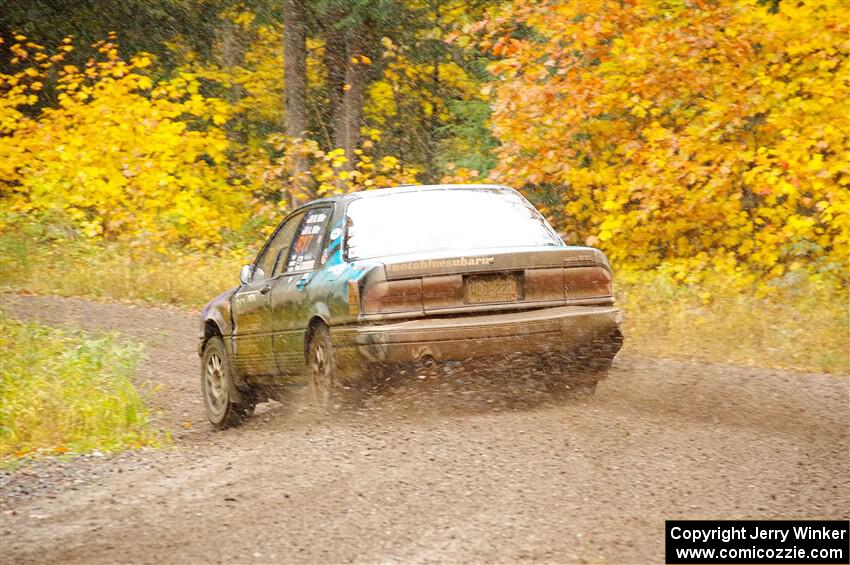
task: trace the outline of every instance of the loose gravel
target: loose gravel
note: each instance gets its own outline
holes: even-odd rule
[[[664,519],[847,519],[850,512],[850,380],[846,377],[622,356],[592,399],[554,401],[520,381],[467,388],[416,378],[362,408],[327,417],[308,411],[297,392],[286,404],[270,403],[241,428],[217,433],[205,423],[197,385],[196,318],[180,310],[97,303],[80,299],[3,295],[3,306],[12,316],[95,331],[119,331],[148,345],[137,379],[158,415],[158,424],[175,436],[173,449],[41,460],[1,474],[0,555],[4,563],[68,562],[77,563],[323,563],[425,562],[663,563]],[[490,381],[503,379],[501,367]]]

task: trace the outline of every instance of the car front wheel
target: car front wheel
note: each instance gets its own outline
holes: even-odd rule
[[[232,374],[228,357],[222,339],[217,336],[212,338],[206,343],[202,359],[201,376],[201,386],[206,412],[208,419],[216,428],[224,429],[236,426],[252,415],[256,404],[253,398],[245,393],[240,394],[236,392],[232,380]]]

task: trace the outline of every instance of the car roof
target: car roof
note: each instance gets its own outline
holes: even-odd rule
[[[345,202],[357,199],[370,198],[392,194],[450,189],[479,189],[502,190],[514,190],[502,185],[490,184],[435,184],[431,185],[400,185],[391,187],[361,191],[331,196],[311,201],[299,207],[299,209],[308,206],[323,203]]]

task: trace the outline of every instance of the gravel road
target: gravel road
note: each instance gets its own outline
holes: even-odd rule
[[[644,358],[623,354],[591,400],[555,402],[534,394],[505,403],[503,391],[482,389],[441,399],[440,393],[387,396],[360,411],[322,418],[305,409],[297,393],[288,404],[268,403],[242,428],[215,433],[205,421],[199,395],[194,316],[181,310],[5,294],[2,307],[14,317],[99,331],[116,330],[147,345],[137,384],[150,395],[159,426],[172,432],[175,449],[41,462],[1,476],[0,556],[5,564],[46,562],[239,563],[445,562],[662,563],[664,519],[847,519],[850,514],[850,380],[845,377]]]

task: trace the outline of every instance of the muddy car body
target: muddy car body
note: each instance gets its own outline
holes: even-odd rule
[[[563,370],[582,369],[586,384],[602,377],[621,344],[621,315],[613,302],[611,269],[603,253],[593,248],[566,246],[529,202],[513,189],[492,185],[436,185],[376,190],[317,200],[295,210],[281,222],[252,265],[243,266],[240,285],[214,299],[203,309],[199,349],[202,359],[202,388],[210,422],[223,427],[237,423],[253,410],[254,405],[288,384],[306,384],[313,403],[331,406],[340,392],[360,389],[385,368],[401,365],[436,366],[449,361],[472,362],[507,355],[539,356],[566,362]]]

